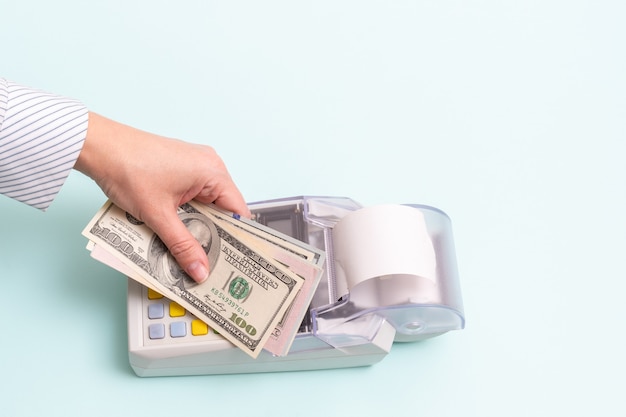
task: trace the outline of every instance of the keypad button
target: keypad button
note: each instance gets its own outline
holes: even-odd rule
[[[151,319],[160,319],[164,317],[164,307],[163,303],[153,303],[148,305],[148,318]]]
[[[163,295],[157,292],[150,288],[148,288],[148,299],[151,300],[159,299],[163,298]]]
[[[197,336],[204,335],[208,334],[208,329],[209,329],[208,325],[200,320],[196,319],[193,319],[191,325],[191,331],[192,335]]]
[[[186,336],[187,332],[186,327],[186,323],[182,321],[178,321],[176,322],[172,322],[170,325],[170,333],[171,337],[182,337]]]
[[[181,306],[177,303],[173,301],[171,301],[169,305],[169,313],[170,317],[181,317],[185,315],[186,314],[186,310]]]
[[[160,323],[155,323],[148,326],[149,335],[150,339],[163,339],[165,336],[165,328],[164,324]]]

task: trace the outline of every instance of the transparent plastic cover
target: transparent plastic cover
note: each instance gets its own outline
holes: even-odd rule
[[[311,304],[310,313],[301,326],[300,332],[311,332],[317,337],[337,348],[367,343],[373,340],[384,322],[392,324],[396,331],[395,341],[415,341],[463,328],[465,322],[450,218],[443,212],[433,207],[411,204],[364,207],[349,198],[337,197],[309,197],[304,196],[249,204],[256,220],[291,236],[304,241],[326,252],[325,272]]]

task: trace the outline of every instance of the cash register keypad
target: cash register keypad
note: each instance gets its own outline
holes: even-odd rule
[[[166,298],[159,293],[149,288],[143,287],[144,324],[148,330],[144,332],[144,343],[149,344],[155,344],[179,342],[180,343],[211,339],[222,339],[217,332],[213,330],[205,323],[198,319],[177,303]]]

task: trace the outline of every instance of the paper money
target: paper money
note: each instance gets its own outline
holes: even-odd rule
[[[264,347],[269,352],[277,356],[283,356],[287,354],[305,316],[309,312],[309,307],[322,275],[322,267],[325,260],[325,253],[319,250],[266,227],[244,220],[235,220],[230,213],[212,208],[210,214],[216,221],[220,220],[231,224],[243,234],[253,237],[257,240],[248,242],[255,247],[263,247],[267,254],[304,279],[304,284],[287,312],[278,323]]]
[[[216,220],[197,206],[186,204],[179,208],[179,217],[205,249],[211,269],[207,281],[198,285],[180,268],[163,243],[147,226],[108,201],[84,229],[83,235],[114,256],[134,272],[130,277],[152,288],[186,308],[193,314],[213,327],[224,337],[253,357],[257,356],[293,302],[303,285],[304,280],[267,254],[257,243],[248,244],[243,234],[230,224]]]
[[[304,318],[308,312],[311,301],[322,274],[322,270],[318,266],[313,265],[290,253],[277,251],[275,253],[277,260],[304,279],[304,284],[289,308],[277,324],[263,348],[275,356],[284,356],[288,353],[291,346]],[[90,242],[87,248],[91,253],[91,257],[115,269],[125,275],[155,290],[151,283],[144,280],[125,264],[100,246]]]
[[[310,304],[323,272],[321,268],[325,257],[324,252],[304,244],[295,242],[289,250],[283,250],[281,243],[287,238],[281,235],[276,242],[267,236],[255,243],[248,242],[252,245],[264,245],[267,254],[304,279],[304,284],[286,313],[277,324],[270,337],[264,345],[264,349],[276,356],[283,356],[287,354],[304,318],[308,312]],[[144,285],[155,289],[149,281],[145,281],[121,261],[100,246],[90,241],[87,247],[93,258],[136,280]],[[248,225],[251,229],[256,229],[258,225]],[[250,233],[255,234],[260,232],[251,230]],[[271,233],[264,229],[261,233]],[[248,227],[240,227],[244,230]]]

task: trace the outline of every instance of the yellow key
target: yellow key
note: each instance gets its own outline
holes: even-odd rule
[[[173,301],[171,301],[169,305],[169,311],[170,317],[181,317],[185,315],[186,311],[184,308],[177,303]]]
[[[164,298],[162,297],[164,296],[150,288],[148,288],[148,299],[151,299],[149,300]]]
[[[208,334],[209,329],[208,325],[200,320],[196,319],[193,319],[191,325],[191,334],[195,336],[204,335]]]

